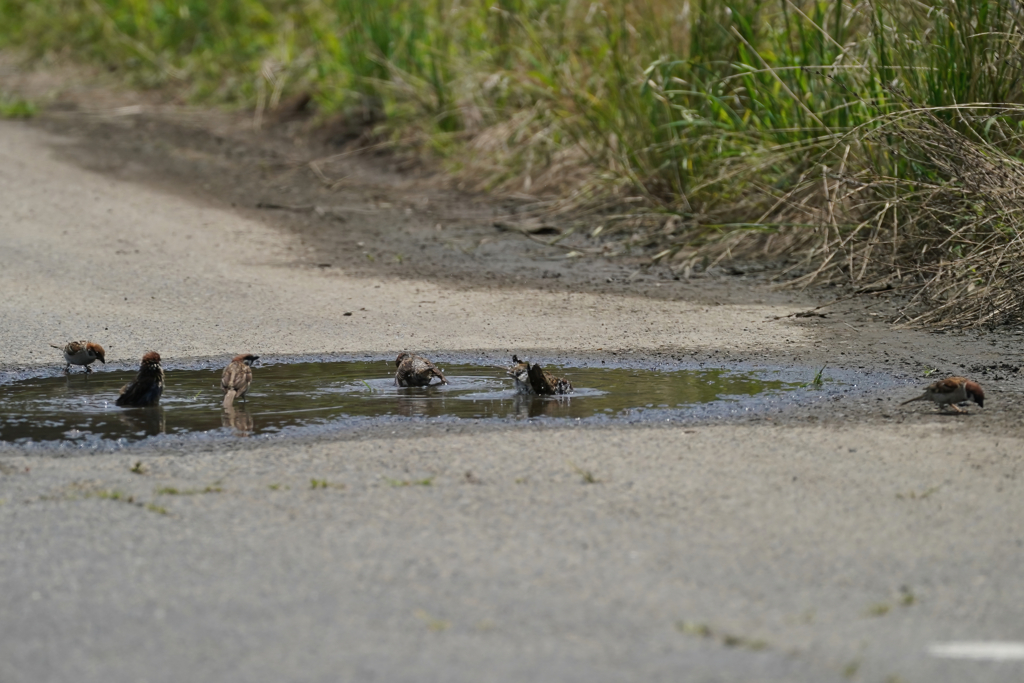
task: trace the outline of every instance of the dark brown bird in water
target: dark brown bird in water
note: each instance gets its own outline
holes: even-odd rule
[[[135,379],[123,387],[116,401],[116,405],[124,407],[145,407],[157,404],[162,394],[164,386],[164,373],[160,364],[161,358],[158,353],[150,351],[143,356],[139,370]]]
[[[249,389],[252,382],[252,375],[251,364],[260,358],[252,354],[240,354],[233,358],[223,372],[221,382],[222,391],[224,392],[223,407],[228,408],[232,405],[235,398],[243,398]]]
[[[442,384],[448,384],[447,380],[441,371],[431,362],[423,357],[405,352],[397,356],[395,363],[397,370],[395,378],[395,385],[402,387],[423,387],[428,386],[434,377],[440,378]]]
[[[527,361],[520,361],[517,356],[513,355],[512,364],[507,370],[507,374],[514,379],[516,392],[521,394],[542,396],[547,395],[563,395],[573,393],[572,383],[567,379],[557,377],[543,370],[539,364],[530,365]]]
[[[978,384],[963,377],[954,376],[934,382],[925,389],[924,393],[919,396],[904,402],[903,405],[920,400],[927,400],[935,402],[943,411],[948,404],[958,413],[965,412],[955,404],[973,399],[982,408],[984,403],[984,392]]]

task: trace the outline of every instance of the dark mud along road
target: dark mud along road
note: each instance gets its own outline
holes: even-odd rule
[[[566,258],[566,252],[493,227],[514,219],[514,204],[449,190],[429,174],[389,169],[394,159],[341,158],[312,171],[307,161],[327,155],[274,129],[257,135],[227,116],[154,105],[136,94],[51,86],[49,112],[29,123],[0,122],[0,374],[5,382],[59,372],[60,358],[47,343],[89,337],[108,347],[106,371],[127,370],[150,348],[160,351],[169,370],[199,367],[250,349],[280,364],[296,357],[386,359],[409,347],[442,359],[505,362],[513,352],[564,364],[660,369],[765,366],[810,377],[827,360],[825,387],[800,389],[783,405],[643,421],[397,419],[289,438],[197,438],[92,448],[3,444],[0,453],[0,680],[705,681],[1017,681],[1024,673],[1011,643],[1024,640],[1024,526],[1021,343],[1019,332],[943,334],[890,329],[884,321],[894,305],[884,294],[840,303],[823,320],[780,317],[833,299],[833,293],[774,292],[754,274],[680,281],[630,262]],[[954,418],[922,404],[897,407],[931,376],[963,372],[986,386],[987,407]],[[1000,649],[949,650],[965,641],[1011,642]]]

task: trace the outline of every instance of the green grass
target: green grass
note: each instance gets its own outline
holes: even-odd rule
[[[153,503],[146,503],[136,500],[134,495],[130,495],[118,490],[102,490],[91,490],[84,493],[84,498],[94,498],[102,500],[108,500],[126,503],[158,514],[169,515],[168,509]]]
[[[0,93],[0,119],[26,119],[34,117],[38,112],[38,106],[30,101],[24,99],[13,97],[7,97]]]
[[[859,285],[894,276],[912,297],[904,319],[925,323],[989,324],[1024,319],[1024,296],[1017,296],[1024,202],[1014,191],[1024,176],[1019,142],[1024,131],[1024,60],[1019,59],[1024,12],[1014,0],[734,0],[690,0],[685,14],[676,0],[607,0],[597,3],[556,0],[316,0],[300,3],[283,0],[0,0],[0,45],[16,46],[35,56],[59,54],[92,61],[138,86],[170,88],[189,101],[227,104],[251,110],[255,124],[284,97],[309,91],[322,118],[339,112],[368,126],[373,144],[391,142],[435,157],[472,188],[534,195],[548,209],[585,209],[578,234],[603,242],[605,254],[643,254],[686,275],[724,261],[782,253],[802,259],[781,277],[801,283],[828,280]],[[23,115],[32,107],[13,105],[1,115]]]
[[[811,387],[819,389],[823,386],[825,379],[823,375],[824,371],[827,366],[827,362],[817,371],[811,381],[800,385],[802,388]]]

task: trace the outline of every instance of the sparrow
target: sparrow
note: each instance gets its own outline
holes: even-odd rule
[[[527,361],[520,361],[517,356],[512,355],[512,364],[507,370],[507,374],[514,379],[516,392],[521,394],[532,395],[565,395],[573,392],[572,384],[568,379],[556,377],[542,369],[539,364],[530,365]]]
[[[970,400],[974,400],[982,408],[984,403],[984,392],[978,384],[963,377],[954,376],[934,382],[925,389],[924,393],[917,397],[906,401],[900,405],[905,405],[913,401],[928,400],[935,402],[943,411],[947,405],[952,407],[957,413],[965,412],[955,404]]]
[[[240,354],[233,358],[223,372],[221,382],[221,386],[224,393],[223,406],[226,409],[230,407],[236,397],[243,398],[247,392],[252,382],[252,374],[251,365],[260,357],[252,354]]]
[[[135,379],[121,389],[120,394],[116,401],[116,406],[129,407],[145,407],[157,404],[162,394],[164,386],[164,373],[160,363],[161,359],[158,353],[150,351],[143,356],[139,370]]]
[[[441,371],[431,362],[423,357],[405,352],[397,356],[395,363],[397,370],[395,377],[395,385],[402,387],[423,387],[428,386],[434,377],[440,378],[440,384],[448,384],[447,380]]]
[[[69,373],[72,365],[79,365],[84,366],[87,373],[93,372],[88,366],[97,359],[105,365],[105,352],[102,346],[96,343],[84,340],[67,342],[63,347],[52,343],[50,346],[61,350],[66,361],[67,365],[64,372]]]

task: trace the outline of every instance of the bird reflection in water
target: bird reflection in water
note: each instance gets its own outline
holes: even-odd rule
[[[400,390],[396,396],[397,414],[406,417],[435,417],[445,414],[445,400],[434,400],[439,396],[438,388],[441,384],[435,384],[429,386],[404,389]]]
[[[118,414],[118,418],[130,429],[137,433],[143,433],[147,436],[154,436],[166,433],[166,421],[163,407],[158,405],[145,408],[134,408],[122,411]]]
[[[254,428],[253,417],[248,411],[243,408],[237,408],[233,406],[229,406],[222,411],[222,426],[233,430],[236,436],[250,436],[253,432]]]
[[[518,418],[529,418],[545,416],[554,417],[564,416],[566,411],[572,399],[568,396],[550,397],[541,397],[524,394],[516,394],[513,399],[514,416]]]

